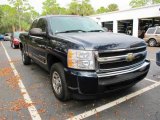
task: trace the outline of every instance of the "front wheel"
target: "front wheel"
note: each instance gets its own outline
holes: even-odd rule
[[[21,51],[22,55],[22,61],[24,65],[28,65],[31,64],[31,58],[25,54],[23,50]]]
[[[55,95],[58,99],[62,101],[66,101],[69,100],[70,96],[67,86],[67,85],[64,73],[64,68],[62,64],[60,63],[56,63],[52,65],[51,70],[51,74],[50,72],[51,78],[52,88]]]
[[[154,47],[158,44],[157,43],[155,39],[150,39],[148,44],[149,44],[150,47]]]

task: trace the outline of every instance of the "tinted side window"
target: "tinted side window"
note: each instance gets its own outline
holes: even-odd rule
[[[37,26],[37,20],[35,20],[32,24],[31,29],[34,28],[38,27]]]
[[[154,33],[156,29],[154,28],[150,28],[149,30],[148,28],[147,34],[154,34]]]
[[[156,32],[156,34],[160,34],[160,28],[158,28]]]
[[[38,21],[37,28],[41,28],[42,30],[42,32],[46,32],[46,23],[45,19],[41,19]]]

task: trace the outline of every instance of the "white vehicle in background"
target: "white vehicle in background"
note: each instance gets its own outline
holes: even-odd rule
[[[160,26],[156,26],[158,27],[152,27],[148,28],[147,32],[145,34],[144,39],[148,44],[149,46],[154,47],[158,45],[160,45]]]
[[[11,33],[6,33],[4,36],[4,41],[10,41],[11,39]]]

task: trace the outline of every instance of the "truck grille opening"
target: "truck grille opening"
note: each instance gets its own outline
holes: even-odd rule
[[[124,55],[130,53],[135,53],[142,52],[146,50],[146,47],[144,47],[135,49],[134,48],[126,50],[119,50],[121,51],[116,50],[118,51],[114,50],[116,51],[112,50],[114,51],[101,52],[99,53],[99,57],[108,57],[117,56]]]
[[[145,60],[147,52],[146,51],[146,47],[140,47],[136,48],[132,48],[124,50],[125,49],[119,50],[115,50],[103,52],[99,52],[98,55],[98,70],[103,70],[101,71],[105,70],[114,71],[122,69],[127,69],[131,67],[135,67],[135,65],[138,65],[143,64],[143,63]],[[128,62],[127,57],[129,53],[134,54],[132,55],[136,56],[133,60],[129,61]]]

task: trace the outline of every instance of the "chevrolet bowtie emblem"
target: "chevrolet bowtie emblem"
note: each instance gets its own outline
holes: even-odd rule
[[[129,63],[130,62],[134,60],[135,58],[135,57],[133,53],[128,53],[126,59]]]

